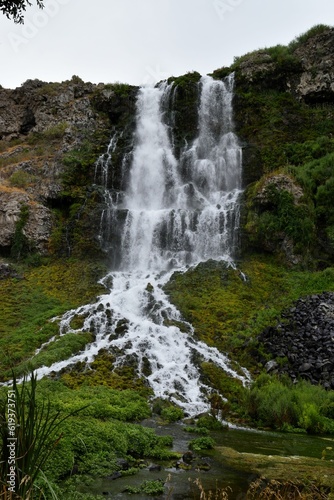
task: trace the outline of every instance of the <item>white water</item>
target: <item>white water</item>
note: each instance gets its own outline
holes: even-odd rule
[[[101,281],[106,285],[112,281],[111,289],[96,302],[66,313],[61,319],[60,335],[75,331],[68,326],[75,314],[85,318],[83,330],[95,330],[97,339],[83,351],[69,359],[38,370],[38,378],[80,361],[90,363],[102,348],[108,349],[117,356],[115,366],[122,366],[135,358],[139,375],[148,370],[147,380],[156,395],[176,402],[192,415],[209,409],[207,397],[211,390],[201,382],[198,367],[201,361],[209,360],[246,384],[250,378],[247,370],[241,368],[237,372],[231,368],[228,357],[203,343],[194,340],[192,326],[183,321],[178,311],[168,300],[162,289],[175,269],[185,270],[185,266],[209,259],[223,259],[232,264],[239,219],[238,197],[241,191],[241,150],[233,130],[232,109],[233,76],[222,82],[204,76],[201,81],[201,99],[199,109],[199,136],[189,148],[185,148],[179,161],[174,156],[170,131],[165,123],[162,105],[171,90],[165,83],[158,88],[141,88],[137,104],[137,124],[130,176],[126,192],[116,200],[106,191],[109,200],[108,217],[102,214],[103,224],[117,224],[117,210],[126,211],[127,215],[121,229],[121,262],[118,270],[111,273]],[[100,158],[97,164],[107,187],[110,153],[117,144],[115,135],[110,143],[105,162]],[[188,166],[186,174],[181,175],[180,164]],[[165,326],[183,322],[182,333],[177,326]],[[100,228],[101,240],[104,231]]]

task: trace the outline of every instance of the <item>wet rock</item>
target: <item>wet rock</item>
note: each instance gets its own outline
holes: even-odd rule
[[[117,471],[114,472],[114,473],[106,477],[106,479],[111,480],[115,480],[121,477],[122,477],[122,476],[121,472]]]
[[[182,457],[182,458],[184,462],[189,464],[190,463],[194,460],[195,456],[194,456],[193,452],[189,451],[185,453],[184,453]]]
[[[310,368],[313,368],[313,365],[310,363],[303,363],[299,368],[299,370],[301,373],[306,372],[312,369]]]
[[[117,460],[116,464],[119,469],[124,471],[129,469],[130,467],[130,465],[128,461],[124,459],[121,458]]]
[[[267,372],[268,373],[274,370],[279,366],[277,362],[275,360],[271,360],[266,363],[265,368]]]
[[[0,280],[4,279],[13,278],[22,279],[22,276],[19,275],[13,267],[6,263],[4,263],[0,262]]]
[[[115,330],[115,334],[120,335],[125,334],[128,330],[129,323],[128,320],[124,319],[118,321]]]
[[[161,465],[155,464],[151,464],[148,468],[148,469],[150,472],[161,471]]]

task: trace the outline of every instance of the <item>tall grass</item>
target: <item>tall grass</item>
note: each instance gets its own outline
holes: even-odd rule
[[[32,371],[29,382],[26,376],[20,385],[14,375],[11,392],[15,401],[15,412],[11,413],[15,418],[15,495],[9,489],[7,479],[10,473],[10,466],[13,455],[10,455],[8,445],[11,437],[8,426],[8,399],[2,400],[0,404],[0,436],[1,440],[0,457],[0,484],[2,488],[2,495],[6,498],[16,498],[27,500],[43,495],[42,487],[36,485],[38,478],[41,485],[40,479],[49,484],[42,470],[62,438],[61,425],[66,419],[81,410],[65,414],[53,409],[50,401],[41,401],[37,399],[37,380],[35,375]],[[55,494],[51,492],[54,499]]]
[[[334,414],[334,392],[329,392],[319,386],[315,386],[305,381],[301,381],[295,385],[287,378],[277,379],[266,374],[262,374],[253,385],[250,391],[244,393],[245,399],[245,407],[248,414],[252,419],[260,425],[268,426],[278,430],[292,430],[301,429],[306,432],[314,434],[321,433],[334,433],[334,421],[332,417],[332,411]]]

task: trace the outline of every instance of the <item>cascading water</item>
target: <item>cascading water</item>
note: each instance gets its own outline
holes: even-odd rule
[[[241,149],[233,131],[232,108],[233,74],[222,82],[204,76],[200,83],[199,130],[197,138],[190,147],[186,147],[177,161],[173,153],[171,131],[165,122],[163,105],[171,92],[171,87],[164,83],[155,88],[147,87],[140,89],[137,104],[137,121],[129,180],[125,192],[116,194],[107,188],[111,153],[117,142],[117,136],[112,138],[106,155],[96,163],[105,184],[108,207],[101,217],[100,239],[106,248],[106,241],[102,241],[110,224],[114,224],[119,232],[120,260],[118,267],[101,281],[110,291],[98,298],[97,302],[66,313],[60,321],[60,335],[75,331],[69,327],[74,315],[85,317],[83,330],[96,331],[96,339],[82,352],[69,359],[38,370],[39,377],[80,361],[90,363],[102,347],[117,353],[115,366],[122,366],[131,359],[136,361],[139,374],[143,376],[143,371],[156,396],[168,398],[182,406],[190,415],[209,410],[207,395],[211,390],[201,382],[195,359],[211,361],[245,384],[250,378],[247,370],[242,368],[237,372],[231,368],[228,358],[216,349],[194,340],[192,326],[183,321],[180,314],[164,294],[163,286],[169,279],[173,271],[209,259],[223,259],[232,264],[239,219],[238,197],[241,191]],[[184,324],[182,331],[177,327],[169,325]]]

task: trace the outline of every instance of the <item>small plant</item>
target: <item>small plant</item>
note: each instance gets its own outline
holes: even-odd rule
[[[33,180],[33,176],[23,170],[17,170],[10,176],[9,181],[10,185],[14,187],[22,188],[26,188]]]
[[[220,430],[223,428],[223,424],[213,416],[211,415],[204,415],[198,419],[196,425],[198,429],[216,430]]]
[[[135,494],[144,493],[148,495],[159,495],[163,493],[164,491],[164,483],[160,480],[156,480],[154,481],[144,481],[139,487],[135,487],[127,486],[125,490],[126,493]]]
[[[186,426],[184,429],[185,433],[186,432],[197,434],[207,435],[209,434],[209,430],[208,429],[204,427],[200,427]]]
[[[182,409],[175,406],[171,406],[164,408],[161,412],[161,417],[168,422],[175,422],[183,418],[184,418],[184,413]]]
[[[213,449],[215,445],[215,442],[213,438],[209,437],[201,437],[190,441],[189,445],[189,449],[196,451],[206,450],[211,449]]]

